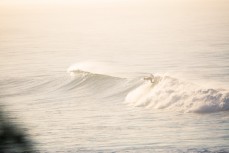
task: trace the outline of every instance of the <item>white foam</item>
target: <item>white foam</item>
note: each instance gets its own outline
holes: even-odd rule
[[[147,108],[162,109],[177,111],[188,112],[208,113],[213,112],[224,111],[229,110],[229,92],[225,90],[219,89],[206,89],[199,86],[166,76],[163,76],[157,84],[145,83],[141,84],[140,86],[128,93],[125,99],[125,102],[131,105],[136,106],[143,106]]]

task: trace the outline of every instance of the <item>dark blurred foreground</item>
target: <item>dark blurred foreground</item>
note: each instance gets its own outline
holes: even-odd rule
[[[6,116],[8,115],[2,111],[2,106],[0,105],[1,109],[0,107],[0,153],[27,153],[34,152],[33,148],[34,150],[33,144],[31,140],[22,129]]]

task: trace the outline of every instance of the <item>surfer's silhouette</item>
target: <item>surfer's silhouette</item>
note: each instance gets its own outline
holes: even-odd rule
[[[144,77],[144,80],[148,80],[152,83],[154,83],[154,78],[155,78],[153,74],[149,74],[151,75],[148,77]]]

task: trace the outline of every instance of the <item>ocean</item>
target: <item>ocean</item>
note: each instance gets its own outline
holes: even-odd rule
[[[198,1],[194,0],[180,1],[172,1],[166,0],[160,1],[138,0],[132,1],[126,0],[124,1],[100,1],[72,2],[68,4],[51,3],[33,4],[0,4],[0,96],[1,108],[9,120],[21,127],[22,131],[33,141],[35,152],[99,152],[141,152],[202,153],[218,152],[222,153],[229,152],[229,2],[225,0],[214,0]],[[153,82],[144,79],[152,74],[154,77]]]

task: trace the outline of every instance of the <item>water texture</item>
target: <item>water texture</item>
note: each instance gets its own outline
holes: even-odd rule
[[[20,126],[22,130],[34,143],[34,149],[38,152],[146,152],[206,153],[215,152],[221,153],[229,152],[229,27],[229,2],[224,0],[197,1],[193,0],[181,1],[137,1],[101,1],[95,2],[89,1],[78,3],[78,1],[60,5],[56,3],[19,5],[12,5],[0,2],[0,95],[1,109],[8,119]],[[153,82],[143,79],[151,74],[155,75]]]

